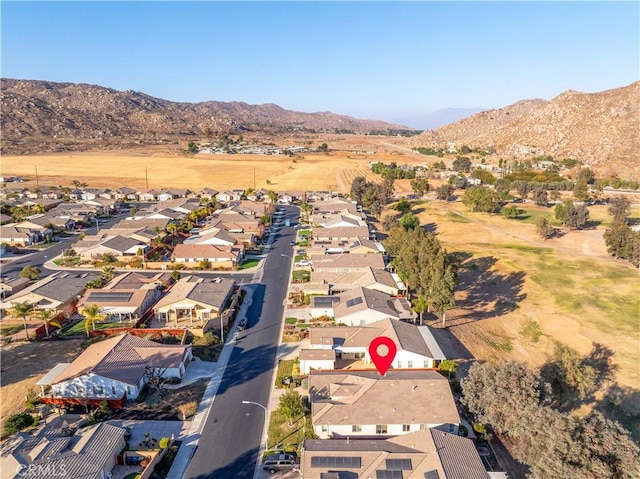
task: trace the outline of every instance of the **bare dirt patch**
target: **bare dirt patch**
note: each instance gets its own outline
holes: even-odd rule
[[[63,341],[29,342],[15,342],[3,346],[1,351],[0,422],[4,422],[7,417],[24,409],[26,394],[29,388],[39,389],[35,384],[39,379],[58,363],[63,362],[72,362],[80,353],[83,340],[65,340]]]

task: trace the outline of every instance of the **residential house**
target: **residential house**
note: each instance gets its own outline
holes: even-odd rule
[[[234,212],[227,212],[218,216],[211,221],[208,226],[227,230],[231,233],[249,233],[259,237],[263,236],[265,227],[260,220],[254,217],[241,214]]]
[[[229,263],[229,265],[241,264],[244,254],[244,248],[242,245],[236,246],[228,246],[208,244],[177,244],[174,249],[171,256],[171,260],[180,263],[198,263],[204,261],[208,261],[211,263]]]
[[[132,272],[119,275],[101,289],[87,289],[80,299],[77,306],[80,313],[87,306],[97,305],[107,321],[130,321],[140,319],[157,301],[161,297],[163,287],[162,283],[151,281],[145,276]]]
[[[212,280],[199,278],[194,276],[187,276],[180,279],[155,306],[155,317],[160,320],[168,322],[189,319],[191,324],[194,320],[207,321],[220,317],[229,303],[235,288],[235,282],[231,279],[216,278]]]
[[[259,219],[263,216],[271,214],[274,210],[274,206],[270,203],[266,203],[243,200],[239,201],[234,201],[230,202],[228,209],[235,212],[249,216],[257,217]],[[223,211],[218,214],[224,214],[224,209]]]
[[[128,187],[124,186],[119,188],[112,192],[112,198],[120,200],[130,200],[134,201],[137,200],[137,194],[136,196],[137,191]]]
[[[370,266],[358,270],[345,272],[341,270],[335,272],[328,269],[321,271],[314,270],[311,274],[311,282],[316,282],[328,284],[330,288],[330,294],[336,294],[344,292],[360,286],[366,288],[373,289],[387,294],[391,296],[403,295],[406,291],[406,287],[397,274],[382,269],[374,268]]]
[[[388,337],[396,344],[397,352],[390,367],[394,369],[412,369],[435,368],[446,358],[432,332],[428,326],[418,326],[401,321],[390,319],[384,319],[362,327],[331,327],[325,328],[319,327],[309,328],[310,350],[334,351],[336,359],[351,360],[362,360],[365,366],[372,364],[368,348],[373,339],[380,336]],[[300,355],[301,370],[316,368],[313,364],[309,364],[309,368],[303,368],[303,359]]]
[[[5,213],[0,213],[0,225],[4,225],[12,222],[12,218],[11,215],[3,214]]]
[[[64,404],[73,400],[103,400],[120,401],[136,399],[152,373],[165,378],[177,377],[182,378],[189,362],[192,358],[191,346],[175,345],[164,345],[136,336],[124,333],[91,345],[71,363],[59,363],[35,384],[42,387],[41,398],[48,398],[51,403]],[[51,386],[51,396],[44,395],[44,386]]]
[[[156,189],[153,189],[149,190],[143,190],[139,191],[136,193],[139,201],[144,202],[153,202],[157,200],[158,198],[159,191],[155,190]]]
[[[488,479],[489,477],[472,440],[464,437],[434,429],[425,429],[385,439],[357,439],[352,438],[323,440],[313,439],[306,439],[302,445],[301,470],[303,479],[391,478],[408,479]]]
[[[361,287],[357,287],[340,295],[341,301],[334,308],[334,315],[336,322],[345,324],[349,326],[365,326],[382,319],[389,318],[396,320],[402,320],[415,321],[417,314],[412,310],[409,301],[401,297],[392,297],[385,293],[371,289]]]
[[[376,371],[357,371],[353,370],[331,371],[312,371],[309,377],[309,389],[313,429],[316,436],[321,439],[346,437],[355,438],[360,437],[365,438],[396,436],[434,428],[457,435],[460,419],[448,380],[435,370],[390,370],[383,377]]]
[[[336,361],[336,352],[332,349],[302,349],[299,353],[299,358],[300,372],[303,374],[309,374],[311,370],[334,370]]]
[[[0,305],[0,309],[4,309],[8,310],[16,304],[26,302],[40,309],[56,310],[60,311],[66,306],[75,304],[79,296],[84,292],[86,284],[100,276],[96,273],[90,272],[56,272],[19,291],[8,298]]]
[[[325,243],[332,245],[332,243],[340,243],[347,245],[356,241],[360,238],[369,238],[369,228],[365,225],[361,226],[336,227],[332,228],[312,228],[312,234],[315,245],[323,245]]]
[[[42,430],[34,436],[25,432],[19,432],[7,440],[2,446],[0,462],[0,471],[2,471],[2,479],[14,478],[27,479],[50,479],[54,477],[93,479],[103,479],[111,476],[111,472],[116,464],[116,457],[126,448],[126,429],[102,422],[79,429],[74,435],[51,435],[50,431]]]
[[[278,203],[290,205],[291,204],[303,197],[303,192],[297,191],[291,191],[287,192],[278,192]]]
[[[29,279],[21,277],[16,278],[12,278],[0,277],[0,299],[4,299],[26,288],[29,283]]]
[[[215,198],[219,191],[213,189],[208,187],[203,188],[197,192],[197,194],[201,199],[202,200],[212,200],[210,199]]]
[[[362,255],[340,254],[331,255],[312,256],[314,271],[320,273],[334,273],[365,272],[372,268],[381,270],[385,268],[385,260],[383,256],[378,254]]]
[[[306,197],[306,201],[315,203],[318,202],[330,201],[334,197],[330,191],[324,191],[320,190],[318,191],[307,191],[305,195]]]
[[[244,189],[232,189],[230,190],[225,190],[219,193],[215,196],[217,201],[224,203],[228,203],[232,201],[240,201],[244,193]]]
[[[80,257],[99,257],[105,254],[111,254],[116,257],[131,256],[136,256],[145,253],[149,246],[142,241],[131,238],[118,235],[114,236],[110,236],[107,229],[99,238],[98,235],[89,238],[85,238],[74,243],[73,248]]]
[[[39,242],[43,240],[42,236],[39,231],[35,231],[28,229],[20,228],[19,229],[15,223],[11,223],[0,226],[0,243],[5,243],[12,245],[28,246]]]
[[[350,227],[367,226],[366,221],[359,216],[361,215],[347,214],[339,214],[335,215],[325,214],[312,215],[311,222],[319,227],[328,228],[341,228]]]
[[[339,198],[333,198],[323,201],[314,202],[312,214],[315,215],[327,215],[350,214],[358,215],[359,212],[357,203],[351,200]]]
[[[231,233],[227,230],[213,227],[204,229],[198,232],[199,233],[184,240],[184,244],[208,244],[224,246],[230,246],[242,243],[242,241],[238,241],[237,235],[247,236],[247,242],[253,242],[253,234],[244,235],[243,233]]]

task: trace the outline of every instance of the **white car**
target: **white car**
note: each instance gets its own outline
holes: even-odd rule
[[[301,267],[311,266],[312,263],[310,261],[306,260],[302,260],[298,262],[294,265]]]

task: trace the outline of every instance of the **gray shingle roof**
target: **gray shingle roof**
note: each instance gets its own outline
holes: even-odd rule
[[[432,429],[431,432],[435,446],[447,479],[487,479],[487,474],[482,462],[471,440],[451,434],[446,433],[439,430]]]
[[[131,238],[120,236],[116,236],[109,239],[103,243],[103,246],[108,247],[120,252],[123,252],[137,245],[142,245],[141,242]]]
[[[100,275],[93,273],[62,273],[41,286],[34,289],[33,293],[59,301],[64,302],[78,295],[84,288],[87,282],[97,278]]]

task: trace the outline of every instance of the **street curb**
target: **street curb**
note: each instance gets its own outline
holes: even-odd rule
[[[185,475],[186,471],[199,444],[199,440],[204,426],[205,425],[222,379],[224,375],[230,357],[235,346],[230,340],[236,331],[236,323],[227,336],[227,341],[218,360],[216,370],[208,384],[199,405],[198,410],[191,422],[188,436],[184,440],[176,456],[166,479],[182,479]],[[254,288],[247,285],[242,286],[247,293],[237,316],[246,315],[247,310],[252,305]]]

